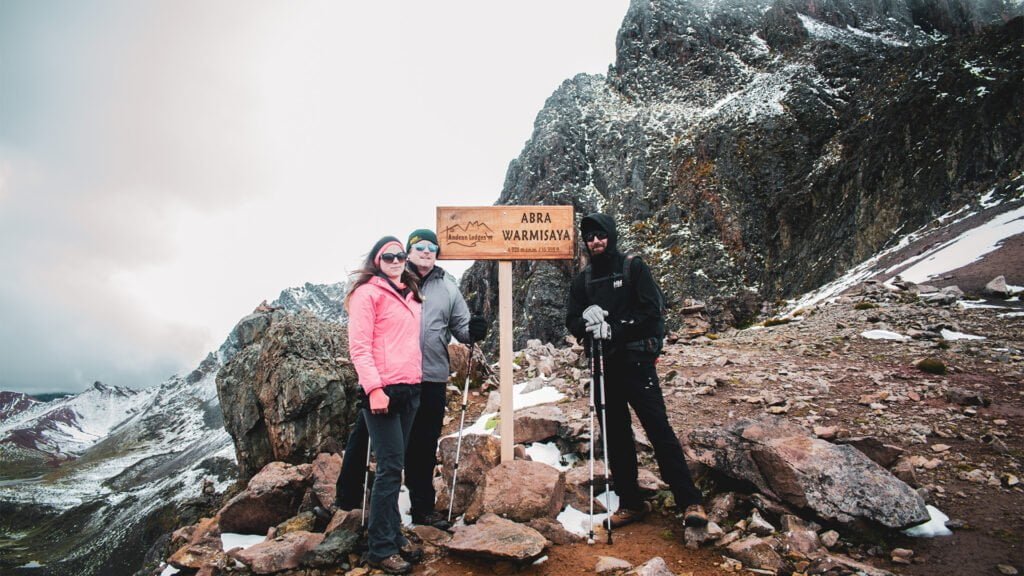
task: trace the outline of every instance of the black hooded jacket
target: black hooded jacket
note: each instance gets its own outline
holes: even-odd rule
[[[660,306],[660,294],[648,266],[638,257],[631,258],[629,287],[625,286],[623,271],[625,256],[618,251],[615,224],[611,217],[603,214],[592,214],[583,218],[580,227],[582,231],[603,230],[608,234],[608,247],[601,255],[591,256],[591,289],[587,290],[585,273],[581,272],[575,277],[570,288],[566,316],[566,327],[580,341],[587,337],[582,312],[592,304],[597,304],[609,313],[607,320],[612,329],[611,353],[621,352],[626,349],[626,344],[664,336],[664,320]]]

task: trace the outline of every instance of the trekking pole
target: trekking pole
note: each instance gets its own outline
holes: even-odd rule
[[[366,527],[366,516],[368,488],[369,471],[372,440],[367,433],[367,446],[366,465],[364,475],[364,483],[361,514],[361,527]]]
[[[457,440],[457,446],[453,470],[452,483],[450,489],[450,494],[447,521],[451,523],[460,457],[461,447],[468,401],[468,396],[470,381],[472,370],[474,345],[471,342],[469,350],[466,375],[463,392],[463,397],[461,406],[460,425]]]
[[[590,475],[589,498],[589,511],[590,525],[587,543],[592,546],[595,542],[594,533],[594,501],[595,457],[594,452],[595,444],[594,440],[595,400],[594,384],[596,377],[596,358],[592,357],[592,376],[589,388],[589,469]],[[591,341],[591,354],[593,357],[596,353],[596,349],[593,338]]]
[[[612,528],[610,498],[610,487],[611,473],[609,463],[607,421],[606,415],[605,374],[605,365],[604,361],[602,341],[598,338],[597,343],[597,358],[600,368],[600,393],[602,432],[603,450],[603,454],[605,470],[605,490],[607,515],[607,531],[608,535],[607,544],[612,545]]]

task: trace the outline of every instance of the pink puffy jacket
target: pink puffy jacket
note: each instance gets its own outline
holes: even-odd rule
[[[349,298],[348,323],[349,353],[358,375],[360,384],[368,395],[375,389],[394,384],[420,384],[422,377],[422,353],[420,348],[421,316],[422,304],[415,300],[411,292],[403,299],[382,277],[374,277],[353,292]]]

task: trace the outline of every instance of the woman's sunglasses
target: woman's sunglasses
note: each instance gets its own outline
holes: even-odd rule
[[[608,238],[608,234],[603,231],[588,231],[583,234],[583,238],[585,242],[592,242],[595,238],[599,240],[604,240]]]
[[[381,261],[388,263],[394,263],[396,260],[400,262],[405,262],[407,258],[407,254],[404,252],[400,252],[396,253],[386,253],[381,255]]]
[[[428,250],[432,253],[436,253],[439,249],[437,245],[429,242],[424,242],[413,245],[413,248],[418,251],[422,252]]]

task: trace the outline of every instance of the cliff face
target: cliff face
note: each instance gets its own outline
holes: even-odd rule
[[[998,197],[1018,193],[1008,182],[1024,167],[1024,54],[1019,3],[914,1],[704,2],[633,1],[617,37],[617,60],[606,77],[582,74],[561,84],[538,114],[532,138],[510,166],[498,204],[572,204],[579,215],[601,210],[616,217],[626,250],[642,255],[652,266],[670,300],[705,299],[718,326],[749,320],[765,302],[793,296],[827,283],[883,247],[900,232],[913,229],[990,191]],[[578,263],[520,262],[515,265],[516,346],[529,338],[561,340],[566,289]],[[475,310],[496,312],[496,264],[478,262],[462,280]]]

